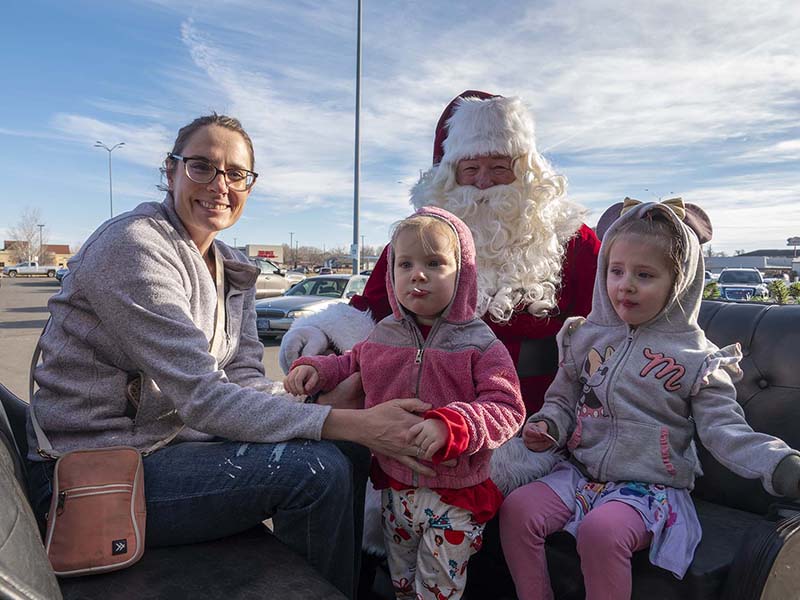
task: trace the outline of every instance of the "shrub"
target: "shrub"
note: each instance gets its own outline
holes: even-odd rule
[[[719,288],[716,281],[711,281],[704,287],[703,294],[703,299],[711,299],[711,300],[720,298],[720,293]]]
[[[776,303],[781,304],[786,304],[790,295],[789,290],[784,281],[779,279],[770,283],[768,287],[770,294],[775,300]]]
[[[794,298],[795,302],[800,302],[800,282],[793,282],[788,288],[788,292],[791,297]]]

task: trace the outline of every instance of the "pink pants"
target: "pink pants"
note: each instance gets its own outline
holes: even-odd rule
[[[573,510],[566,507],[559,497],[545,483],[535,482],[517,489],[506,498],[500,509],[500,531],[502,547],[520,600],[552,600],[553,595],[548,574],[544,543],[548,535],[562,529],[572,516]],[[587,600],[619,600],[631,597],[631,572],[630,559],[633,552],[648,547],[652,537],[638,512],[633,508],[621,502],[611,501],[589,512],[578,527],[577,548],[581,561]]]

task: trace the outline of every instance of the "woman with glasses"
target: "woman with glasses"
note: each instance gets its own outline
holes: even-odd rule
[[[383,410],[358,411],[300,402],[265,377],[254,309],[257,270],[244,255],[216,239],[219,232],[234,225],[241,216],[255,181],[253,142],[236,119],[214,114],[199,118],[181,129],[164,165],[168,185],[164,202],[143,204],[102,224],[69,262],[70,276],[64,280],[62,290],[49,301],[51,319],[40,341],[43,360],[34,372],[39,388],[32,402],[39,422],[57,451],[127,445],[143,451],[149,546],[189,543],[222,537],[253,527],[272,516],[276,536],[302,555],[346,595],[352,598],[358,572],[363,498],[369,454],[359,443],[392,454],[414,453],[405,442],[405,433],[420,418],[408,412],[428,408],[417,400],[401,400]],[[51,501],[53,464],[38,455],[35,436],[29,436],[31,498],[40,517]]]

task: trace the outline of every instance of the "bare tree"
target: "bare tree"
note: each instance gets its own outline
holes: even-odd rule
[[[8,236],[14,243],[11,249],[12,260],[19,262],[37,260],[41,262],[46,259],[44,249],[48,243],[48,237],[44,228],[38,225],[43,225],[41,211],[37,209],[25,208],[17,224],[8,230]]]

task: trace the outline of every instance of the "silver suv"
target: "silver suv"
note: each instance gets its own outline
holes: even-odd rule
[[[261,298],[272,297],[281,295],[290,287],[304,278],[302,274],[298,273],[288,273],[273,262],[267,259],[261,258],[250,258],[251,262],[261,270],[256,283],[256,298]]]
[[[726,268],[720,273],[717,283],[721,298],[728,300],[748,300],[754,296],[767,297],[769,293],[760,271],[754,268]]]

